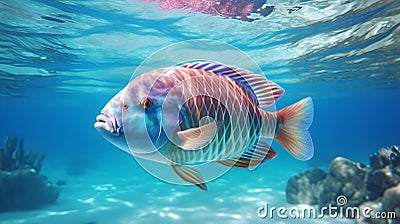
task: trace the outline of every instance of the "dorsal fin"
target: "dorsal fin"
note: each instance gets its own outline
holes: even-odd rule
[[[228,77],[233,80],[239,85],[243,87],[253,98],[257,104],[261,107],[267,107],[271,105],[283,95],[284,89],[275,83],[265,78],[264,76],[258,75],[246,70],[237,68],[235,67],[213,62],[194,62],[196,63],[182,65],[182,67],[204,70],[212,72],[218,75],[224,76]]]

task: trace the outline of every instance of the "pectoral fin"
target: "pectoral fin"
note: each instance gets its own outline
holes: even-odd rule
[[[177,134],[180,138],[181,142],[179,146],[183,149],[186,150],[195,150],[203,147],[213,139],[216,133],[218,128],[217,123],[214,121],[204,125],[200,126],[200,127],[188,129],[186,130],[177,132]]]
[[[172,168],[177,175],[183,180],[187,182],[191,183],[197,186],[201,189],[205,191],[207,191],[208,190],[204,180],[200,172],[197,168],[187,166],[179,165],[172,165]]]

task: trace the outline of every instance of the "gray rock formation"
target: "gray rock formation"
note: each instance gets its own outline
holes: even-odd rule
[[[339,195],[347,196],[348,202],[345,206],[357,206],[362,203],[365,199],[364,183],[363,183],[367,168],[362,164],[353,162],[347,159],[340,157],[338,157],[331,162],[328,174],[317,168],[310,171],[307,171],[303,174],[299,174],[289,179],[286,189],[286,195],[288,203],[297,204],[301,203],[304,204],[310,204],[312,205],[317,204],[320,206],[337,205],[336,200]]]
[[[400,183],[400,153],[399,149],[395,146],[389,148],[383,148],[377,153],[370,155],[370,169],[367,174],[365,181],[365,186],[369,199],[370,200],[374,200],[382,196],[385,190],[396,185]]]
[[[382,202],[379,200],[375,200],[377,201],[367,201],[363,203],[359,206],[359,210],[361,214],[363,210],[364,211],[371,211],[367,213],[368,216],[367,216],[360,214],[360,217],[356,219],[356,223],[359,224],[387,224],[387,220],[385,219],[376,219],[371,217],[376,217],[377,213],[379,213],[383,211],[382,208]]]
[[[307,204],[323,206],[336,206],[345,208],[359,206],[360,210],[367,207],[372,208],[371,217],[380,212],[396,212],[398,219],[400,215],[400,150],[395,146],[388,148],[384,148],[375,153],[370,156],[370,166],[368,167],[360,163],[357,163],[341,157],[335,158],[330,164],[328,174],[319,169],[314,169],[298,175],[291,177],[288,181],[286,189],[286,195],[288,203],[297,204]],[[391,219],[370,219],[362,217],[356,221],[359,223],[370,223],[374,224],[387,223]],[[338,204],[337,200],[339,196],[346,196],[346,202]],[[400,223],[397,219],[392,223]]]
[[[322,181],[318,187],[319,192],[317,192],[318,196],[318,206],[328,206],[329,204],[337,206],[337,201],[338,196],[342,195],[347,198],[347,202],[345,207],[351,206],[349,207],[357,206],[366,200],[366,194],[364,188],[364,178],[367,171],[366,166],[360,163],[356,163],[349,160],[341,157],[337,157],[330,164],[328,176]]]
[[[327,174],[321,169],[316,168],[314,169],[305,171],[305,174],[299,174],[290,178],[287,184],[286,189],[286,194],[288,203],[295,204],[301,203],[308,204],[317,204],[318,200],[316,190],[317,183],[325,178]]]
[[[370,210],[368,217],[362,216],[356,220],[358,224],[377,224],[396,223],[400,223],[400,185],[398,185],[385,190],[383,196],[374,201],[368,201],[359,206],[360,211],[366,208]],[[377,218],[383,216],[386,218]]]
[[[55,202],[59,196],[59,193],[56,188],[53,187],[51,183],[46,180],[47,178],[43,176],[37,174],[34,169],[19,169],[11,172],[5,171],[0,171],[0,211],[15,210],[22,210],[38,208],[44,205]]]
[[[400,184],[396,186],[388,189],[384,191],[382,202],[383,211],[388,212],[395,212],[396,216],[394,219],[390,219],[394,222],[392,223],[400,223]]]

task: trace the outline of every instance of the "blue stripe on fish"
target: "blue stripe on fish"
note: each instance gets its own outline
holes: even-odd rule
[[[239,72],[238,74],[237,68],[213,62],[194,62],[196,63],[182,65],[182,67],[190,68],[204,70],[212,72],[218,75],[225,76],[233,80],[239,85],[243,87],[246,91],[248,93],[251,95],[257,106],[259,105],[259,102],[257,97],[256,94],[251,86],[246,80]]]
[[[230,76],[228,75],[232,74],[236,73],[234,68],[229,67],[225,65],[211,62],[197,62],[195,63],[182,66],[184,67],[198,69],[210,71],[215,73],[219,75]]]
[[[156,117],[161,115],[160,114],[156,112],[154,108],[149,108],[151,109],[145,109],[145,122],[147,129],[148,135],[150,138],[154,146],[158,149],[162,147],[165,143],[169,141],[169,140],[160,121],[160,117]]]

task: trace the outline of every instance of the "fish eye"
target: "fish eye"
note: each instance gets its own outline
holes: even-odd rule
[[[124,104],[123,107],[124,109],[128,109],[128,105],[126,104]]]
[[[149,108],[152,104],[152,100],[148,97],[144,97],[146,98],[142,99],[141,104],[145,110],[146,109]]]

